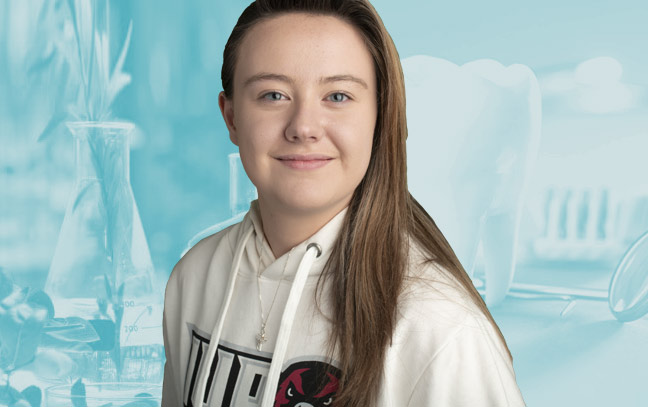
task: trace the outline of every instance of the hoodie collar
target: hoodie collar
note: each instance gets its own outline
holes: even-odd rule
[[[309,276],[319,276],[329,257],[343,223],[347,208],[343,209],[313,235],[293,248],[289,257],[287,253],[276,259],[264,235],[258,201],[251,201],[250,210],[246,216],[254,229],[253,236],[247,241],[244,256],[249,267],[242,267],[238,272],[243,275],[248,274],[254,277],[259,269],[263,278],[276,280],[281,278],[282,274],[285,280],[292,281],[300,261],[306,252],[307,246],[311,243],[318,243],[322,249],[322,255],[317,258],[309,272]],[[262,262],[259,264],[259,257]]]

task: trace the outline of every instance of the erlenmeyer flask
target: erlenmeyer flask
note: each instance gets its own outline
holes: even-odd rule
[[[90,321],[99,320],[106,323],[92,325],[108,328],[99,333],[104,344],[110,346],[110,357],[101,360],[101,355],[94,354],[89,366],[82,368],[84,377],[97,380],[143,379],[156,380],[161,373],[162,358],[161,329],[161,299],[154,296],[153,265],[130,183],[129,170],[129,136],[134,124],[121,122],[72,122],[67,125],[75,139],[76,180],[72,195],[69,201],[44,290],[52,297],[57,317],[80,317]],[[95,343],[95,348],[103,348]]]

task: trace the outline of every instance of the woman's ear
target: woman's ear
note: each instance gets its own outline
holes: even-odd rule
[[[225,93],[222,90],[219,94],[219,99],[218,101],[220,109],[226,125],[229,131],[230,139],[232,143],[238,146],[238,141],[236,133],[236,129],[234,123],[233,100],[226,97]]]

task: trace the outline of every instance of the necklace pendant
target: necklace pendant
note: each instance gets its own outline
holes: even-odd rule
[[[261,351],[262,350],[262,346],[267,340],[265,337],[265,328],[263,327],[259,334],[259,335],[256,336],[257,341],[257,345],[256,347],[258,351]]]

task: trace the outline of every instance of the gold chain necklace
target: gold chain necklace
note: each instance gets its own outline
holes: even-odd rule
[[[261,314],[261,328],[259,333],[256,337],[257,346],[256,347],[258,351],[262,350],[263,343],[267,342],[265,328],[272,309],[274,305],[280,286],[281,282],[286,271],[290,256],[294,248],[289,251],[286,262],[284,266],[282,274],[277,284],[277,286],[269,311],[268,309],[268,314],[264,319],[263,307],[263,303],[261,293],[260,282],[261,270],[260,272],[261,264],[261,253],[259,256],[259,263],[257,273],[257,281],[259,297],[259,301]]]

